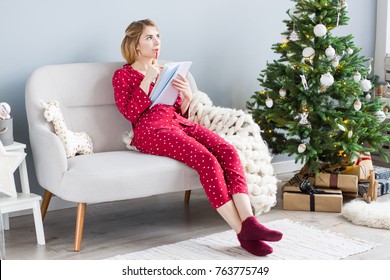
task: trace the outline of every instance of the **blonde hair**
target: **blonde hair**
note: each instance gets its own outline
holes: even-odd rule
[[[129,64],[133,64],[136,60],[138,56],[137,51],[136,49],[143,31],[144,31],[145,27],[150,26],[155,27],[157,28],[156,24],[152,21],[148,19],[144,19],[144,20],[135,21],[130,24],[126,29],[125,34],[125,36],[122,41],[121,48],[122,55],[127,62]]]

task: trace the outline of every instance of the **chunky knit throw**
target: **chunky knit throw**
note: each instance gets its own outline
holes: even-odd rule
[[[272,158],[267,147],[260,134],[260,128],[253,120],[251,115],[246,113],[242,110],[214,106],[212,102],[206,94],[200,91],[194,92],[190,107],[189,120],[202,125],[219,135],[235,146],[240,157],[246,177],[251,204],[255,215],[267,212],[276,204],[276,198],[277,182],[271,162]],[[124,134],[123,139],[128,149],[134,150],[135,148],[128,145],[134,135],[130,132]]]

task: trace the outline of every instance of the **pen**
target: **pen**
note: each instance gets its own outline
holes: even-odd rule
[[[155,58],[153,59],[153,63],[154,65],[156,61],[157,63],[158,55],[158,51],[156,51],[155,56]]]

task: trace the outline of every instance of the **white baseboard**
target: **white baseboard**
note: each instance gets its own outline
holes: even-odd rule
[[[288,173],[298,171],[303,167],[303,164],[295,163],[295,160],[287,160],[289,161],[285,161],[272,163],[273,169],[274,167],[274,172],[276,175],[279,174]]]

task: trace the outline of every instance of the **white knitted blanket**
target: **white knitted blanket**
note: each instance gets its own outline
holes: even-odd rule
[[[214,106],[212,102],[206,94],[198,90],[193,96],[190,106],[190,111],[189,120],[202,125],[221,136],[233,145],[237,150],[243,165],[247,181],[250,199],[255,215],[267,212],[276,204],[276,200],[277,180],[274,174],[273,167],[271,164],[271,156],[267,146],[260,134],[260,128],[253,120],[251,116],[243,111],[233,109]],[[129,149],[135,149],[128,145],[133,135],[130,133],[124,135],[124,141]]]

